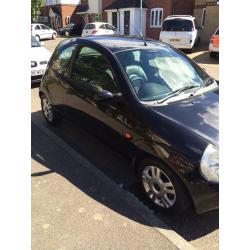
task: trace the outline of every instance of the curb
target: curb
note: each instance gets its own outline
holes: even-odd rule
[[[144,220],[148,222],[150,226],[156,230],[180,250],[195,250],[195,248],[188,242],[174,231],[167,225],[155,216],[152,211],[141,202],[132,194],[122,188],[116,184],[107,176],[91,163],[85,158],[66,143],[62,139],[52,132],[42,123],[39,120],[36,116],[33,116],[31,120],[35,125],[51,139],[57,143],[76,160],[80,164],[84,167],[91,171],[94,171],[97,176],[101,179],[107,182],[114,187],[113,190],[117,193],[122,193],[122,198],[126,201],[127,205],[133,209],[136,213],[141,215]]]

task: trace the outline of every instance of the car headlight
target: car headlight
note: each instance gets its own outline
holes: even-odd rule
[[[35,61],[31,61],[31,67],[36,67],[37,66],[37,62]]]
[[[211,144],[209,144],[205,150],[202,157],[200,165],[200,168],[202,176],[207,180],[212,182],[217,183],[219,182],[219,152],[218,148]]]

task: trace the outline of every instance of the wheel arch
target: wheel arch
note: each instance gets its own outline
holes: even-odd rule
[[[186,184],[184,179],[180,174],[174,167],[174,166],[167,161],[166,158],[164,158],[162,154],[161,154],[155,150],[154,146],[157,145],[155,142],[148,142],[141,140],[143,141],[139,141],[136,143],[137,149],[137,150],[133,157],[132,162],[132,163],[136,176],[138,176],[139,166],[142,161],[146,159],[152,159],[164,165],[172,171],[178,178],[182,183],[190,199],[192,207],[195,208],[195,201],[193,198],[191,193]],[[149,144],[153,145],[150,150],[146,147],[144,147],[144,144]]]

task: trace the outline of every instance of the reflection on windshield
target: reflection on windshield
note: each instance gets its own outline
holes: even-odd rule
[[[204,86],[210,77],[196,64],[183,54],[171,48],[166,47],[163,49],[147,49],[129,50],[116,53],[116,54],[126,73],[139,99],[143,101],[150,101],[159,100],[178,90],[192,86],[197,87]]]
[[[31,47],[40,47],[40,43],[32,36],[31,37]]]

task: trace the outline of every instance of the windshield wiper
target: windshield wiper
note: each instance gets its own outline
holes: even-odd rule
[[[167,97],[162,100],[157,102],[159,104],[161,104],[170,98],[174,96],[176,96],[180,94],[182,92],[186,90],[188,90],[194,88],[200,87],[201,86],[191,85],[190,86],[186,86],[176,90],[170,93]]]

